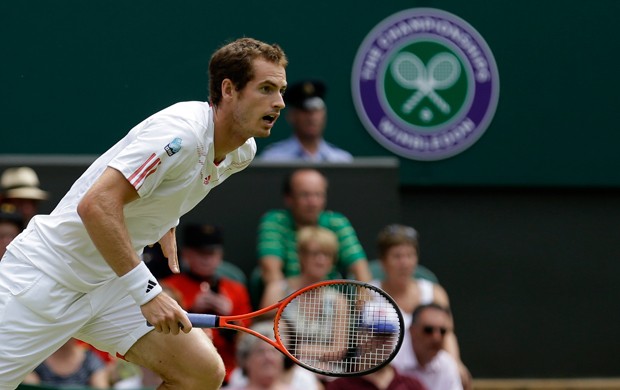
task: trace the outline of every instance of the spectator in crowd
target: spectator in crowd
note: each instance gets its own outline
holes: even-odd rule
[[[8,245],[23,229],[23,220],[20,214],[16,210],[14,206],[10,204],[0,204],[0,261],[2,258]]]
[[[425,387],[416,377],[402,375],[397,371],[391,365],[387,365],[379,370],[370,374],[354,377],[345,377],[337,379],[327,383],[326,390],[438,390]]]
[[[248,313],[252,311],[249,294],[245,284],[225,277],[219,276],[216,271],[224,260],[224,244],[222,230],[217,226],[206,224],[188,224],[183,229],[183,244],[180,254],[181,260],[187,267],[182,273],[172,275],[162,280],[162,284],[177,292],[183,308],[189,312],[222,315],[236,315]],[[223,360],[226,370],[225,383],[235,366],[236,331],[224,329],[212,329],[213,343]],[[245,320],[241,322],[245,327],[250,325],[250,320]]]
[[[378,251],[381,264],[384,271],[384,278],[380,280],[374,280],[370,283],[381,288],[393,297],[403,314],[406,329],[410,326],[414,309],[420,305],[434,303],[449,308],[449,301],[448,294],[442,286],[424,279],[417,279],[413,277],[419,261],[419,238],[418,233],[413,227],[397,224],[391,224],[382,229],[378,236]],[[442,339],[444,348],[451,354],[458,363],[465,388],[469,389],[471,385],[471,376],[465,365],[461,362],[458,342],[453,330]],[[405,333],[403,346],[392,363],[402,373],[416,361],[411,345],[412,341],[409,333]]]
[[[282,353],[267,343],[252,335],[241,332],[236,354],[238,368],[234,370],[229,386],[223,389],[230,390],[321,390],[322,386],[314,374],[296,365],[292,365],[287,370],[285,357]],[[251,329],[269,338],[274,340],[273,321],[261,321],[254,324]]]
[[[327,279],[336,261],[339,246],[336,234],[331,230],[318,226],[306,226],[299,229],[297,233],[297,246],[301,273],[267,285],[260,307],[266,307],[280,300],[294,292],[310,285]],[[297,345],[300,357],[306,352],[310,353],[317,348],[324,349],[325,344],[335,349],[340,344],[344,350],[348,342],[347,329],[343,329],[343,323],[334,320],[346,316],[347,307],[343,295],[331,290],[325,290],[325,306],[321,308],[328,310],[332,313],[318,329],[314,332],[304,326],[303,342]],[[298,309],[299,302],[291,302],[283,316],[284,321],[280,325],[280,334],[288,334],[287,325],[296,326],[313,321],[304,316],[304,310]],[[324,332],[326,326],[331,326],[331,332]],[[265,316],[274,316],[275,312],[267,312]],[[291,363],[286,358],[285,363]],[[296,368],[290,365],[286,368]]]
[[[48,199],[49,193],[39,188],[40,184],[38,176],[31,167],[21,167],[7,168],[0,178],[0,184],[2,188],[2,197],[1,202],[14,205],[24,220],[24,225],[27,225],[31,218],[38,213],[40,202]]]
[[[86,387],[98,389],[106,389],[110,388],[111,383],[108,370],[104,362],[90,349],[82,344],[78,343],[78,340],[71,338],[55,352],[51,355],[31,373],[27,376],[23,382],[25,384],[35,384],[52,385],[61,388],[75,388]]]
[[[315,80],[307,80],[290,85],[285,95],[285,102],[287,106],[286,118],[293,131],[293,135],[286,139],[267,146],[259,156],[260,159],[268,161],[292,161],[325,162],[347,163],[353,161],[353,156],[348,152],[324,140],[324,130],[326,125],[327,113],[325,98],[326,88],[323,82]]]
[[[264,292],[260,306],[265,307],[279,301],[293,292],[317,282],[328,279],[329,275],[337,260],[338,248],[339,246],[337,237],[333,231],[319,226],[304,226],[297,233],[297,247],[301,273],[270,284]]]
[[[366,256],[353,227],[347,218],[343,214],[325,209],[327,198],[328,180],[322,173],[315,169],[303,168],[294,171],[284,179],[283,194],[286,208],[267,211],[262,217],[258,229],[258,254],[262,275],[262,279],[266,285],[300,273],[300,267],[298,258],[296,234],[299,229],[305,226],[321,226],[334,232],[338,239],[338,267],[333,269],[330,278],[351,273],[356,280],[369,281],[371,277]]]
[[[409,328],[415,360],[401,372],[404,374],[418,378],[428,389],[437,390],[462,390],[461,375],[456,361],[449,353],[444,350],[444,339],[451,331],[452,322],[450,310],[435,303],[431,303],[419,306],[413,311],[411,328]]]

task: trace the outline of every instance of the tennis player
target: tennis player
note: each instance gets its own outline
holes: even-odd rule
[[[212,55],[209,67],[209,102],[184,102],[173,105],[151,116],[136,126],[121,140],[94,162],[76,182],[51,214],[35,216],[24,232],[13,240],[0,264],[0,389],[15,389],[23,378],[42,361],[70,338],[75,337],[106,351],[153,370],[164,380],[159,389],[215,389],[220,387],[224,374],[223,364],[211,342],[202,330],[194,330],[182,308],[162,290],[156,279],[140,259],[141,251],[145,246],[159,241],[173,271],[179,272],[176,250],[175,228],[180,217],[197,205],[211,190],[233,174],[247,167],[257,153],[254,137],[267,137],[284,107],[282,94],[286,86],[286,56],[280,47],[248,38],[242,38],[221,47]]]

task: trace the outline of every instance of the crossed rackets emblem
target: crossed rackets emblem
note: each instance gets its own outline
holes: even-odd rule
[[[435,91],[448,89],[454,85],[460,77],[461,67],[457,58],[453,55],[447,52],[437,54],[430,59],[427,66],[415,55],[409,52],[401,52],[392,63],[390,69],[395,81],[402,87],[415,91],[403,104],[401,108],[403,113],[408,114],[412,112],[420,103],[424,97],[428,97],[439,110],[445,114],[451,113],[451,106]]]

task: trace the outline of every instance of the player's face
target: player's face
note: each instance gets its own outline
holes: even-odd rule
[[[253,64],[255,76],[244,88],[236,93],[236,102],[233,114],[234,127],[246,138],[253,137],[268,137],[284,106],[283,95],[286,85],[286,73],[283,66],[260,59],[256,59]]]
[[[382,260],[386,275],[391,279],[402,278],[410,278],[413,274],[418,263],[418,257],[417,252],[414,246],[409,244],[399,244],[401,245],[396,245],[388,249],[383,259]]]

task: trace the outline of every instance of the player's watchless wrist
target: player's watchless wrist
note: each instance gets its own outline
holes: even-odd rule
[[[140,306],[147,303],[160,293],[162,292],[162,289],[154,276],[143,261],[139,263],[140,264],[119,279],[136,302]]]

